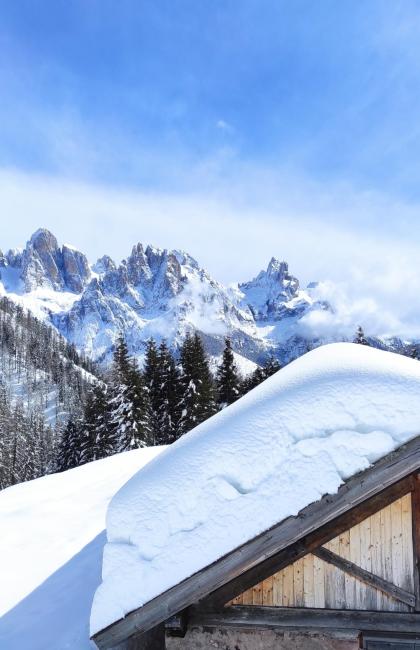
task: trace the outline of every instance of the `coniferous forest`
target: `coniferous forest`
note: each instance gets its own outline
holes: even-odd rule
[[[274,359],[244,379],[236,367],[230,341],[226,339],[224,352],[216,373],[212,372],[199,334],[188,334],[176,355],[163,340],[159,345],[153,340],[148,341],[143,368],[130,356],[124,338],[120,337],[116,342],[112,367],[104,371],[82,356],[53,329],[7,298],[0,298],[0,489],[56,471],[61,471],[120,452],[145,446],[171,444],[182,435],[237,399],[280,368]]]
[[[112,366],[104,370],[83,356],[50,326],[42,322],[4,296],[0,301],[0,489],[56,471],[62,471],[121,452],[147,446],[170,444],[218,411],[231,404],[277,371],[281,366],[273,357],[244,378],[237,369],[229,337],[225,341],[225,347],[218,367],[213,373],[201,339],[197,333],[188,333],[178,351],[171,350],[164,340],[159,345],[152,339],[148,341],[142,368],[130,355],[124,338],[120,335],[115,345]],[[354,338],[355,344],[370,345],[369,340],[359,326]],[[418,359],[417,347],[409,355]]]

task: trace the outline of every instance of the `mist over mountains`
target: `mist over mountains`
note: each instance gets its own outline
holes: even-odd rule
[[[285,364],[313,347],[332,341],[351,339],[360,322],[347,323],[345,329],[335,317],[335,306],[325,299],[316,281],[302,289],[297,278],[290,273],[287,262],[272,257],[267,267],[249,281],[231,286],[225,286],[218,282],[187,253],[179,250],[164,250],[139,243],[134,245],[129,256],[119,264],[106,254],[94,263],[82,252],[67,244],[61,246],[52,232],[41,228],[33,234],[23,249],[0,252],[0,291],[55,327],[80,352],[103,364],[110,362],[115,340],[121,333],[125,336],[130,352],[142,360],[146,341],[152,337],[158,342],[164,339],[176,350],[181,344],[187,332],[199,331],[209,355],[217,357],[221,354],[226,336],[230,336],[238,365],[245,373],[272,355]],[[402,352],[407,351],[410,342],[396,337],[372,336],[366,332],[372,345]]]

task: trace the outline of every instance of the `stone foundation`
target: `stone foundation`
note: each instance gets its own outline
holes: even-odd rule
[[[309,634],[294,632],[282,632],[267,630],[254,630],[250,631],[229,629],[225,630],[194,628],[189,630],[184,638],[166,637],[166,650],[359,650],[359,642],[356,636],[344,638],[335,638],[318,634]]]

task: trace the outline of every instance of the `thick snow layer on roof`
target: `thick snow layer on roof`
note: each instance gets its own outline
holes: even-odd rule
[[[66,648],[74,650],[91,650],[93,645],[89,640],[89,618],[93,595],[101,579],[102,552],[105,541],[105,513],[111,497],[130,477],[161,451],[163,447],[153,447],[120,454],[65,472],[48,476],[0,491],[0,649],[5,650],[20,650],[27,648],[33,650],[62,650]]]
[[[104,548],[103,581],[95,595],[91,618],[91,633],[97,632],[288,516],[297,514],[300,510],[326,493],[335,493],[342,482],[420,432],[420,362],[360,345],[341,343],[316,349],[287,366],[243,398],[186,435],[131,479],[112,499],[107,516],[108,542]]]

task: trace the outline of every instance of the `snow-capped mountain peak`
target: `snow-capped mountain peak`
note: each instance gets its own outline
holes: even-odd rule
[[[57,291],[69,291],[75,293],[80,293],[88,282],[91,276],[91,271],[86,256],[69,245],[59,246],[56,238],[48,229],[40,228],[33,234],[23,251],[10,251],[2,260],[2,267],[9,267],[17,272],[24,288],[24,293],[29,293],[41,287]]]
[[[299,283],[298,279],[290,274],[287,262],[272,257],[269,263],[266,271],[262,270],[255,279],[239,285],[244,297],[244,302],[251,310],[254,316],[258,320],[265,320],[275,318],[279,318],[285,315],[285,304],[294,299],[299,295]]]
[[[127,258],[118,265],[106,254],[90,267],[86,255],[69,245],[60,245],[52,233],[42,228],[34,233],[23,250],[9,251],[6,255],[0,254],[0,293],[6,294],[52,324],[81,351],[100,361],[109,361],[117,335],[125,334],[130,351],[141,359],[148,339],[153,336],[158,342],[164,338],[177,349],[188,332],[199,331],[208,352],[214,357],[220,356],[226,335],[230,337],[237,360],[244,359],[259,363],[272,354],[284,362],[300,355],[309,348],[322,342],[309,332],[308,316],[314,316],[313,321],[319,320],[317,312],[331,310],[328,303],[318,301],[311,289],[301,289],[297,278],[290,273],[287,262],[274,257],[269,261],[268,266],[248,282],[228,287],[215,280],[193,257],[181,250],[163,250],[150,245],[136,244]],[[327,340],[342,340],[343,336],[339,334]]]

